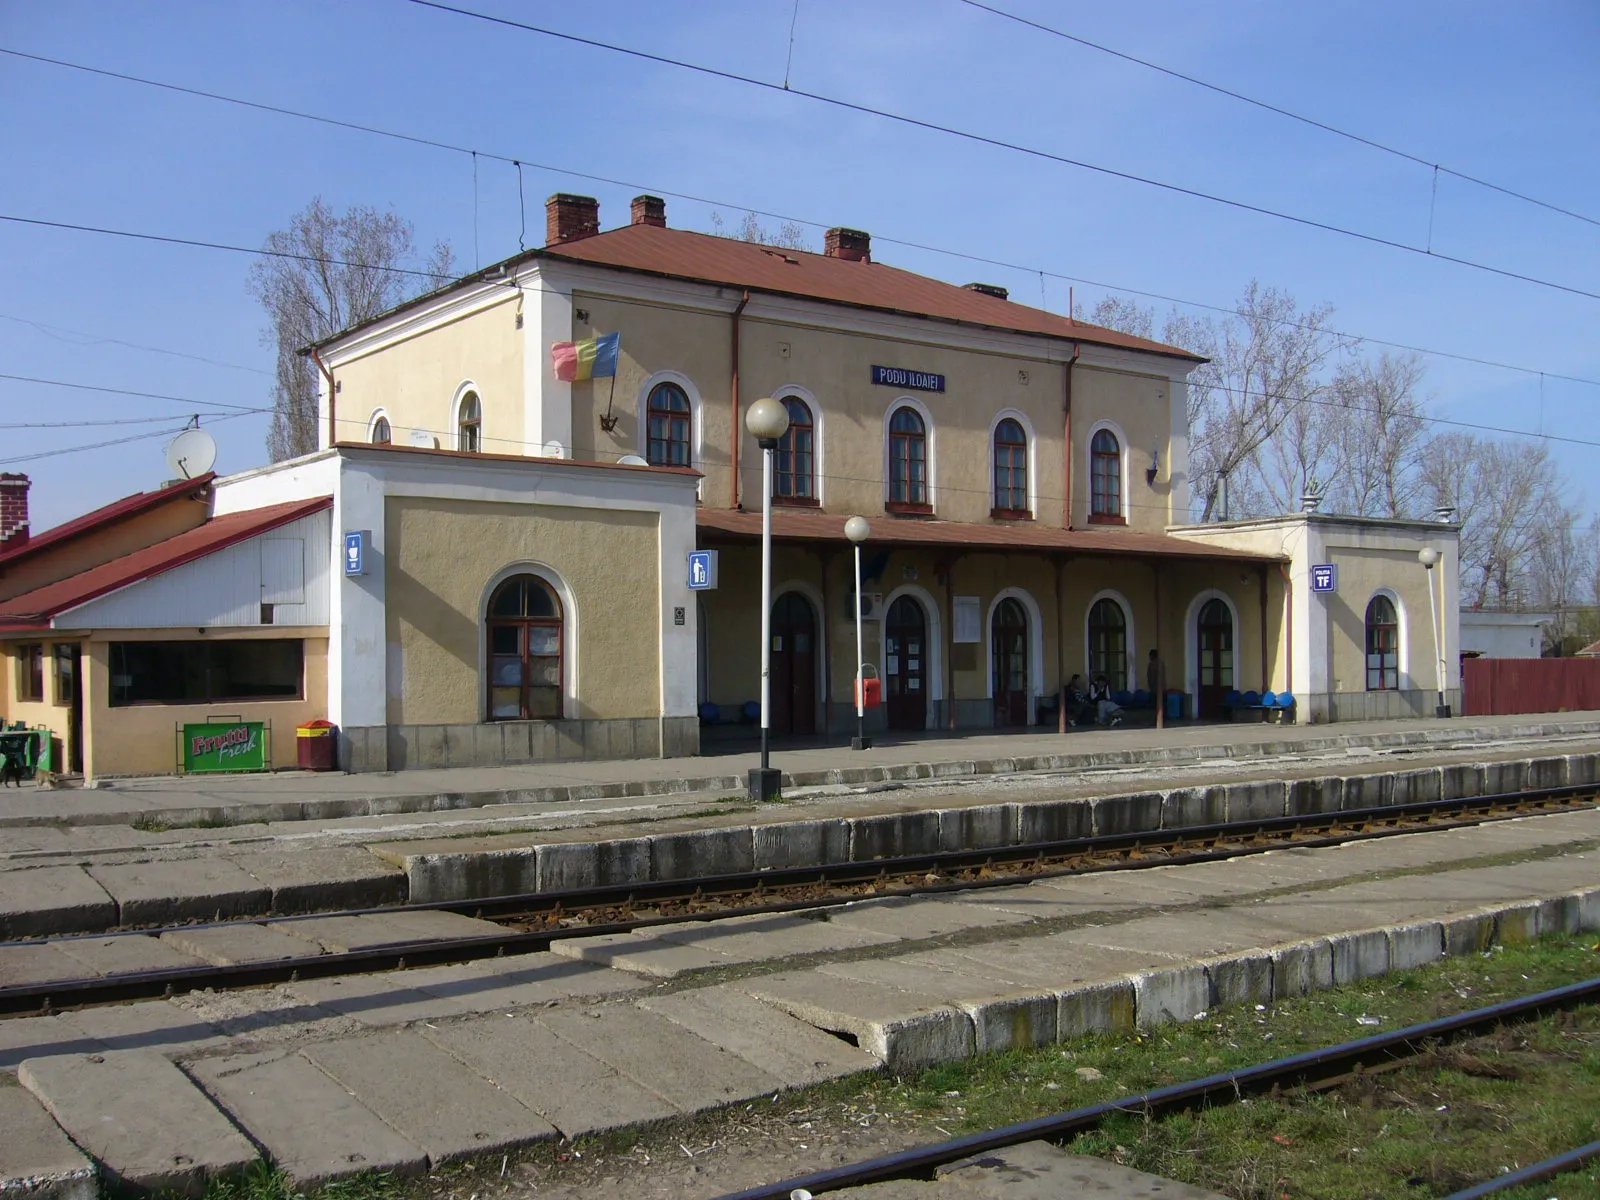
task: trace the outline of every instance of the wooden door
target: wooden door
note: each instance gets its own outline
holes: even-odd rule
[[[992,691],[995,708],[995,723],[998,728],[1027,725],[1027,655],[1028,633],[1026,612],[1017,600],[1008,597],[995,610],[991,635]]]
[[[1223,701],[1234,686],[1233,624],[1229,610],[1221,600],[1212,599],[1203,606],[1198,616],[1197,643],[1199,650],[1198,717],[1212,718],[1224,715]]]
[[[888,727],[892,730],[920,731],[927,728],[926,680],[929,674],[927,663],[927,617],[920,603],[908,596],[901,596],[890,608],[885,621],[885,697]]]
[[[816,671],[815,618],[810,603],[798,592],[787,592],[775,602],[772,616],[771,695],[771,730],[773,734],[815,734]]]

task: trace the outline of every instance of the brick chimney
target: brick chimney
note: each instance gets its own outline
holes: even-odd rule
[[[836,227],[825,231],[825,254],[829,257],[857,262],[871,262],[870,251],[870,234],[860,231]]]
[[[2,473],[0,477],[0,549],[8,549],[24,544],[29,538],[29,497],[30,479],[26,474]]]
[[[665,201],[659,197],[648,195],[639,195],[632,200],[631,225],[648,225],[666,228]]]
[[[1003,300],[1008,300],[1009,296],[1008,289],[1002,286],[978,282],[974,282],[964,285],[965,289]]]
[[[599,205],[595,198],[558,192],[546,201],[547,219],[547,245],[557,245],[596,235],[599,231]]]

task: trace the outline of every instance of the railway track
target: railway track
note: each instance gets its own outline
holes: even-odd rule
[[[932,1180],[940,1167],[1033,1141],[1063,1142],[1094,1129],[1116,1114],[1132,1114],[1154,1119],[1279,1091],[1328,1089],[1354,1078],[1359,1073],[1393,1069],[1440,1045],[1481,1036],[1501,1027],[1600,1002],[1600,977],[1579,983],[1387,1033],[1300,1054],[1237,1071],[1218,1074],[907,1151],[725,1195],[719,1200],[785,1200],[805,1192],[813,1195],[896,1180]],[[1451,1200],[1490,1195],[1507,1187],[1538,1181],[1575,1168],[1600,1155],[1598,1142],[1458,1193]]]
[[[502,930],[480,936],[401,941],[375,948],[279,961],[179,967],[0,988],[0,1017],[32,1015],[76,1007],[133,1002],[197,990],[260,987],[298,980],[445,964],[545,950],[557,939],[629,932],[661,924],[821,909],[867,898],[948,893],[1054,877],[1210,861],[1272,850],[1333,846],[1353,841],[1592,808],[1600,803],[1600,787],[1586,785],[1371,808],[817,866],[393,908],[262,918],[216,925],[282,925],[332,915],[355,916],[427,911],[451,912],[495,922]],[[164,930],[153,928],[83,936],[146,937]],[[72,939],[54,938],[5,945],[45,945]]]

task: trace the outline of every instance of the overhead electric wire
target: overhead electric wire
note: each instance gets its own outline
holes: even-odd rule
[[[127,418],[113,418],[93,420],[41,422],[0,423],[0,430],[18,430],[103,427],[140,424],[169,423],[176,418],[171,414],[158,416]],[[199,413],[195,415],[206,416],[219,416],[224,414]]]
[[[175,435],[182,432],[187,426],[180,425],[171,428],[85,444],[0,458],[0,465],[13,465],[80,452]],[[247,415],[243,413],[233,413],[214,418],[220,421]]]
[[[826,229],[829,223],[657,186],[534,161],[527,158],[477,149],[333,117],[239,98],[0,47],[0,53],[59,67],[343,129],[544,171],[552,174],[619,187],[642,190],[711,207],[743,208],[763,218]],[[979,254],[877,234],[875,241],[971,262],[1149,298],[1235,316],[1236,309],[1020,264]],[[1600,381],[1461,353],[1435,349],[1328,328],[1329,335],[1349,340],[1563,381],[1600,387]],[[216,243],[0,214],[0,220],[248,254],[269,254],[301,261],[322,261],[313,257]],[[381,265],[336,263],[439,280],[443,277],[411,269]],[[1303,323],[1273,317],[1270,323],[1306,329]]]
[[[219,367],[271,376],[272,372],[260,368],[227,362],[192,353],[79,331],[11,314],[0,313],[0,320],[7,320],[32,327],[52,336],[59,334],[72,336],[58,339],[81,345],[108,344],[185,359]]]
[[[735,83],[775,93],[796,96],[825,105],[1092,172],[1243,211],[1359,240],[1367,243],[1598,301],[1600,293],[1548,280],[1321,221],[1066,156],[1032,146],[800,88],[784,86],[739,73],[442,3],[438,0],[406,0],[418,6]]]
[[[233,415],[268,413],[274,410],[267,407],[238,405],[220,401],[206,400],[106,386],[88,384],[8,373],[0,373],[0,379],[33,384],[175,402],[188,406],[210,407],[231,410]],[[218,415],[201,412],[201,415]]]
[[[1199,78],[1091,40],[976,0],[959,0],[968,6],[1137,65],[1410,162],[1478,186],[1591,225],[1600,226],[1600,220],[1429,160],[1409,152]]]

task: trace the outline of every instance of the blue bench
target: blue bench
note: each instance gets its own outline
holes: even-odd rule
[[[702,725],[749,724],[760,720],[760,707],[758,702],[751,701],[741,704],[723,705],[707,702],[700,704],[698,712]]]
[[[1222,705],[1229,711],[1230,719],[1239,711],[1260,712],[1263,720],[1274,717],[1284,721],[1291,718],[1296,702],[1292,694],[1287,692],[1280,693],[1247,691],[1243,693],[1233,690],[1228,693]]]

